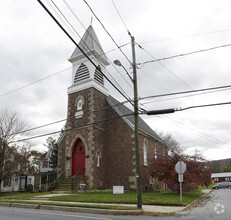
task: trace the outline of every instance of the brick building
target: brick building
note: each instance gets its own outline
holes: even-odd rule
[[[136,189],[136,176],[134,134],[134,117],[131,110],[112,97],[104,86],[104,77],[98,69],[99,67],[104,74],[107,65],[109,64],[92,26],[89,26],[81,40],[79,45],[84,51],[98,67],[97,69],[82,53],[77,47],[69,60],[73,65],[72,80],[72,84],[68,89],[68,107],[66,128],[58,140],[59,147],[58,164],[58,175],[65,171],[65,176],[70,177],[76,174],[84,176],[88,189],[106,188],[110,188],[115,185],[122,185],[127,189]],[[139,117],[139,135],[140,157],[140,171],[142,188],[148,188],[153,182],[148,173],[148,164],[150,159],[159,156],[166,154],[166,148],[159,136]]]

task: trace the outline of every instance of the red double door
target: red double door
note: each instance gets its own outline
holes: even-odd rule
[[[77,175],[85,175],[85,148],[83,143],[82,140],[79,139],[76,143],[73,149],[72,156],[72,176],[74,176],[77,172]]]

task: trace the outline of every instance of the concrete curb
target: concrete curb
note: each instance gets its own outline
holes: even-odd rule
[[[197,206],[197,205],[205,200],[209,195],[212,191],[212,188],[211,190],[200,197],[196,200],[190,204],[183,208],[182,209],[181,211],[184,211],[192,209],[192,208]]]
[[[119,215],[141,215],[143,214],[143,210],[118,210],[100,209],[91,208],[73,207],[59,206],[45,205],[33,204],[19,203],[1,202],[0,201],[0,206],[5,207],[24,208],[32,209],[51,210],[57,211],[72,212],[79,212],[96,214]]]
[[[176,212],[167,212],[169,213],[165,212],[166,213],[162,212],[157,212],[147,211],[143,211],[143,215],[150,216],[157,216],[162,217],[167,216],[171,216],[175,215]]]

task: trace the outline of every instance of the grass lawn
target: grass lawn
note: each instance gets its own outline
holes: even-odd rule
[[[213,186],[217,184],[218,183],[211,183],[208,187],[208,188],[205,186],[199,186],[199,189],[212,189]]]
[[[75,202],[98,203],[107,203],[136,204],[136,192],[126,192],[122,195],[113,195],[111,191],[104,190],[100,191],[93,191],[82,193],[76,193],[68,195],[62,196],[58,196],[50,198],[51,203],[56,201],[63,202]],[[176,206],[180,206],[180,197],[178,193],[174,192],[170,192],[166,191],[167,192],[146,192],[142,193],[142,198],[143,204],[150,205],[163,205]],[[1,195],[0,197],[0,201],[5,202],[3,201],[18,200],[27,200],[31,199],[35,196],[49,194],[49,192],[45,192],[41,193],[25,193],[7,196]],[[184,206],[189,204],[204,194],[200,190],[193,192],[187,192],[183,193],[182,200]]]
[[[106,193],[98,192],[92,193],[88,192],[90,193],[80,193],[72,194],[64,196],[60,196],[52,197],[50,200],[54,201],[79,202],[105,203],[117,203],[132,204],[136,204],[136,192],[128,192],[123,195],[114,195],[111,193]],[[156,205],[161,205],[180,206],[180,197],[178,193],[174,192],[160,192],[156,193],[152,192],[154,193],[142,193],[142,198],[143,204]],[[204,194],[199,190],[194,192],[183,193],[182,199],[183,205],[184,206],[189,204]]]
[[[6,195],[5,197],[4,193],[0,194],[0,200],[14,199],[27,200],[28,200],[34,197],[35,196],[50,194],[50,192],[42,192],[40,193],[22,193],[18,194],[18,193],[14,195]]]

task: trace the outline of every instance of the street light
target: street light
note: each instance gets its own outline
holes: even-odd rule
[[[139,121],[138,114],[138,102],[137,83],[136,67],[135,50],[135,40],[133,36],[131,36],[132,46],[132,56],[133,60],[132,64],[133,68],[133,80],[125,68],[121,63],[119,60],[115,60],[114,63],[114,64],[122,67],[126,72],[133,83],[134,89],[134,127],[135,143],[136,161],[136,177],[137,195],[137,208],[141,209],[142,207],[142,195],[141,191],[140,172],[140,168],[139,149],[139,144],[138,125],[138,119]]]
[[[127,70],[121,63],[119,60],[114,60],[114,64],[123,68],[132,82],[134,83],[134,81],[131,77]]]

